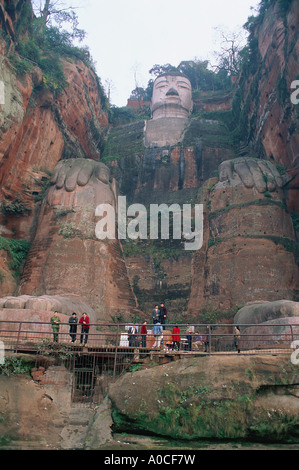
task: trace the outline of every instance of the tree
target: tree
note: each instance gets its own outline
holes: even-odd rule
[[[39,20],[39,25],[40,32],[44,32],[47,27],[57,27],[60,31],[63,26],[69,28],[71,32],[63,32],[68,36],[70,40],[79,40],[80,43],[85,38],[86,34],[84,30],[78,28],[79,23],[77,14],[74,12],[75,7],[66,5],[62,0],[35,0],[33,3],[33,9]]]
[[[216,30],[220,36],[221,44],[220,52],[215,54],[218,60],[218,64],[213,67],[219,71],[224,70],[231,76],[236,76],[240,74],[241,67],[243,60],[241,52],[244,47],[245,34],[243,30],[232,32],[226,32],[217,27]]]
[[[161,65],[155,64],[149,71],[150,74],[156,76],[154,77],[158,77],[160,75],[167,73],[171,73],[178,72],[178,68],[168,63],[164,65]]]

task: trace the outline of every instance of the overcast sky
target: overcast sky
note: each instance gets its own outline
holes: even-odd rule
[[[84,42],[89,48],[96,66],[97,72],[106,91],[108,82],[111,86],[111,104],[118,106],[125,106],[131,92],[136,85],[145,87],[151,77],[148,72],[154,64],[162,65],[169,63],[176,66],[183,60],[191,60],[195,58],[202,60],[210,59],[213,63],[213,52],[219,49],[219,35],[214,28],[218,28],[228,31],[235,31],[241,28],[249,16],[256,13],[256,8],[260,2],[255,0],[106,0],[73,0],[72,5],[81,5],[76,11],[80,22],[79,27],[86,31],[87,36]]]

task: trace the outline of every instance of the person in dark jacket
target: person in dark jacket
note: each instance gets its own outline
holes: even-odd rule
[[[159,307],[160,306],[156,305],[152,312],[152,323],[154,324],[158,322],[159,322],[159,318],[160,312]]]
[[[159,319],[162,326],[163,324],[163,329],[165,329],[164,325],[165,325],[167,317],[167,310],[163,302],[160,304],[159,313]]]
[[[78,320],[76,313],[74,312],[70,318],[69,319],[70,330],[69,333],[71,338],[71,342],[74,343],[76,341],[76,337]]]

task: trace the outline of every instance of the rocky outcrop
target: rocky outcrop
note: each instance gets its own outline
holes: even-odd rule
[[[115,203],[115,184],[104,171],[105,165],[97,164],[98,171],[95,170],[95,162],[101,159],[105,133],[108,127],[108,116],[99,79],[91,67],[74,55],[61,58],[66,84],[59,94],[47,85],[47,79],[39,66],[30,67],[30,71],[15,69],[15,63],[8,54],[14,50],[16,62],[21,60],[14,49],[14,42],[19,31],[13,31],[24,7],[28,15],[32,14],[30,2],[1,2],[1,11],[5,18],[1,26],[10,28],[9,51],[4,46],[9,43],[3,41],[3,58],[0,65],[0,74],[4,81],[5,101],[1,106],[0,131],[1,205],[0,224],[0,235],[32,242],[31,248],[20,284],[13,283],[11,274],[5,264],[6,251],[2,251],[2,295],[22,294],[31,295],[82,295],[91,310],[95,309],[97,319],[110,319],[110,312],[117,315],[119,306],[123,312],[132,312],[137,305],[129,283],[120,244],[116,241],[104,243],[95,239],[95,209],[99,203]],[[62,178],[63,169],[56,164],[65,160],[69,161],[65,165],[73,174],[68,174],[65,187]],[[26,27],[22,34],[20,41],[26,41]],[[49,188],[49,199],[45,199]]]
[[[241,112],[240,120],[247,123],[243,130],[243,139],[251,146],[257,150],[268,159],[273,160],[287,170],[292,179],[288,187],[288,205],[291,210],[298,210],[298,199],[296,195],[299,187],[298,183],[299,143],[297,106],[291,102],[292,82],[298,78],[298,59],[299,49],[298,32],[299,6],[296,0],[284,5],[277,1],[271,4],[265,13],[252,22],[249,28],[251,34],[250,39],[253,57],[249,76],[247,71],[242,75],[239,82],[241,101],[235,99],[235,104]]]
[[[136,307],[136,302],[129,284],[121,247],[118,240],[98,240],[95,231],[97,220],[95,210],[99,204],[109,204],[116,209],[115,183],[110,180],[109,170],[104,164],[87,159],[70,159],[60,163],[54,171],[51,181],[52,185],[46,199],[43,204],[37,226],[37,231],[28,255],[20,283],[20,293],[24,295],[60,295],[67,296],[73,294],[79,295],[96,313],[96,320],[108,320],[110,316],[120,313],[131,315]]]
[[[275,302],[251,302],[239,310],[234,318],[234,322],[238,327],[242,334],[242,348],[247,349],[277,347],[285,347],[282,345],[289,344],[297,340],[299,333],[299,303],[286,300],[280,300]]]
[[[266,302],[268,301],[260,302],[251,302],[239,310],[239,311],[234,318],[234,323],[240,326],[243,324],[260,324],[269,321],[275,321],[279,319],[299,317],[299,303],[286,300],[281,300],[274,302]]]
[[[11,296],[0,298],[0,308],[3,309],[3,314],[5,317],[5,309],[20,310],[19,314],[23,314],[23,319],[30,319],[30,311],[54,312],[55,311],[69,318],[74,311],[79,317],[85,312],[90,317],[91,321],[95,322],[96,318],[95,312],[77,295],[73,294],[68,296],[59,295],[53,296],[47,295],[39,296],[23,295],[15,297]]]
[[[113,409],[114,431],[120,431],[128,429],[137,433],[151,433],[162,436],[169,436],[176,439],[199,439],[203,438],[230,439],[284,440],[296,435],[298,431],[298,372],[295,366],[291,364],[290,355],[276,357],[267,355],[262,357],[236,356],[197,358],[182,360],[176,362],[126,375],[119,379],[118,383],[110,387],[109,394]]]
[[[284,204],[284,197],[281,187],[283,183],[274,165],[267,166],[252,159],[239,159],[222,164],[219,169],[219,181],[211,180],[210,185],[202,195],[202,202],[208,204],[210,210],[206,214],[206,220],[204,233],[205,247],[194,255],[193,265],[192,286],[189,305],[190,312],[194,314],[200,309],[212,309],[220,311],[231,309],[253,300],[265,300],[272,301],[282,299],[296,300],[299,282],[298,267],[295,260],[296,238],[291,218]],[[248,172],[248,165],[252,168],[252,173]]]
[[[110,386],[106,398],[95,407],[77,407],[71,402],[72,374],[62,366],[47,365],[31,369],[33,380],[20,376],[0,377],[0,434],[9,442],[2,447],[12,449],[92,449],[122,448],[114,439],[114,433],[135,433],[134,442],[139,434],[149,434],[156,437],[163,436],[169,440],[181,439],[190,444],[190,440],[207,438],[218,442],[242,439],[255,442],[255,449],[258,443],[277,442],[281,445],[298,437],[298,370],[290,361],[290,353],[286,352],[285,356],[275,356],[271,355],[255,356],[236,355],[186,359],[148,368],[134,373],[126,373]]]
[[[34,93],[34,104],[32,95],[34,87],[32,75],[22,77],[22,81],[14,76],[14,71],[6,59],[2,68],[5,72],[5,82],[6,98],[4,108],[3,124],[0,130],[1,137],[0,152],[1,178],[1,199],[3,203],[14,204],[16,200],[21,200],[27,210],[17,218],[1,217],[0,223],[18,238],[30,239],[36,208],[36,200],[42,196],[48,180],[56,165],[61,158],[77,157],[99,159],[101,137],[108,123],[106,115],[102,110],[100,98],[97,92],[98,86],[94,73],[79,61],[64,64],[64,71],[70,83],[58,99],[44,90],[40,82],[41,90]]]
[[[62,57],[59,62],[62,66],[66,84],[60,94],[47,85],[47,79],[39,66],[31,61],[19,56],[16,50],[16,41],[23,42],[27,40],[27,30],[22,21],[26,24],[33,15],[30,0],[6,1],[0,0],[0,23],[6,34],[0,45],[2,56],[0,67],[0,76],[4,83],[5,97],[4,104],[0,105],[1,110],[0,123],[0,179],[1,189],[0,202],[12,206],[21,200],[24,210],[17,213],[14,217],[0,214],[0,231],[7,236],[28,240],[33,238],[35,218],[39,207],[37,201],[43,199],[49,176],[61,158],[77,157],[100,160],[103,137],[108,125],[107,110],[104,109],[102,93],[99,80],[92,69],[74,56]],[[28,66],[20,69],[15,65],[21,62]]]

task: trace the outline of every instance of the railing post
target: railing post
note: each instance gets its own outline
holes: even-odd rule
[[[21,332],[22,322],[20,322],[18,332],[17,341],[16,350],[16,354],[18,351],[18,347],[19,345]]]
[[[116,343],[115,352],[114,363],[113,376],[115,379],[116,371],[117,354],[118,349],[119,333],[119,324],[117,324],[117,328]]]
[[[211,327],[209,324],[209,355],[211,355]]]
[[[291,338],[292,338],[291,342],[295,341],[294,340],[293,327],[293,325],[292,324],[288,325],[290,326],[291,332]]]

